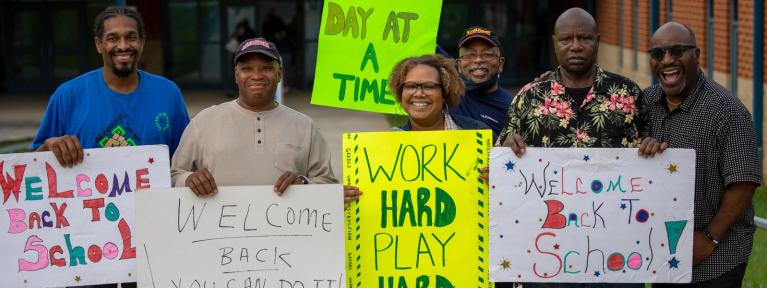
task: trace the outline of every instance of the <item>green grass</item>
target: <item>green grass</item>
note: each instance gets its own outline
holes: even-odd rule
[[[767,230],[763,229],[757,229],[754,239],[754,243],[744,279],[742,287],[767,287]],[[763,189],[763,187],[759,187],[755,193],[752,201],[754,205],[756,215],[763,218],[767,218],[767,190]]]

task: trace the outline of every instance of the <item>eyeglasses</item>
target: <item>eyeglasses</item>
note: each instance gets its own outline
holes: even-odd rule
[[[499,55],[491,51],[485,51],[481,53],[477,53],[473,51],[469,51],[459,56],[459,59],[466,61],[469,61],[475,59],[479,57],[483,60],[487,61],[496,59],[500,57]]]
[[[661,47],[651,48],[648,52],[653,60],[657,61],[662,61],[666,54],[667,50],[674,59],[678,59],[682,57],[686,51],[698,47],[691,45],[672,45],[674,46]]]
[[[419,89],[425,94],[430,95],[434,95],[439,88],[440,90],[441,84],[431,82],[419,83],[408,82],[402,85],[402,90],[403,94],[407,94],[410,95],[414,94]]]

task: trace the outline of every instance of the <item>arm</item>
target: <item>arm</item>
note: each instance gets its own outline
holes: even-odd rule
[[[712,254],[716,247],[715,241],[721,241],[733,225],[742,216],[744,211],[750,204],[756,184],[748,182],[739,182],[729,185],[726,190],[720,206],[707,229],[713,239],[709,239],[704,231],[695,231],[694,238],[693,261],[696,264]]]
[[[184,131],[179,144],[178,148],[174,154],[171,163],[171,176],[173,187],[189,187],[194,194],[200,197],[212,196],[217,193],[217,186],[212,175],[207,169],[199,167],[199,162],[201,159],[201,154],[199,151],[197,130],[195,125],[192,122]]]
[[[292,171],[286,171],[278,178],[274,185],[274,191],[280,195],[285,192],[290,185],[303,184],[322,184],[339,183],[333,174],[330,161],[331,157],[331,153],[329,147],[319,132],[318,128],[312,123],[308,146],[307,168],[306,175],[298,175]],[[303,180],[301,176],[306,177]]]
[[[744,212],[751,204],[752,196],[756,186],[760,184],[761,178],[760,167],[757,155],[756,142],[756,133],[750,115],[743,108],[743,111],[727,111],[723,113],[730,113],[730,118],[720,122],[716,132],[717,147],[720,147],[720,160],[718,164],[724,180],[725,189],[720,206],[707,228],[712,239],[718,241],[722,240],[731,228],[742,216]],[[695,263],[701,261],[710,255],[715,249],[715,243],[705,235],[705,231],[696,231],[694,236],[693,259]]]
[[[526,146],[523,139],[519,134],[521,128],[522,122],[520,111],[524,103],[524,99],[529,90],[522,93],[518,93],[514,98],[508,110],[508,122],[499,136],[496,145],[497,146],[511,147],[513,151],[518,157],[524,154]]]
[[[63,121],[65,118],[66,113],[60,103],[62,95],[67,91],[66,85],[61,85],[51,97],[46,110],[45,114],[39,127],[38,132],[32,144],[31,148],[36,152],[51,151],[54,155],[62,167],[70,167],[82,163],[83,159],[83,148],[77,137],[72,135],[66,135],[66,130],[63,126]]]
[[[317,184],[325,184],[340,183],[335,177],[331,165],[331,152],[327,143],[320,133],[318,128],[313,123],[311,131],[312,135],[309,152],[307,177],[308,177],[310,183]]]

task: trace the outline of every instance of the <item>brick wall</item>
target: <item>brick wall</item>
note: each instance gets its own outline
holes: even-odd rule
[[[601,38],[601,42],[622,47],[626,49],[633,49],[633,0],[623,0],[623,11],[618,11],[618,0],[598,0],[596,17]],[[696,35],[697,44],[701,50],[701,67],[705,69],[707,65],[706,48],[707,39],[706,26],[706,1],[700,0],[673,0],[672,15],[673,20],[689,26]],[[714,71],[729,74],[730,70],[730,0],[714,0]],[[753,54],[753,0],[738,0],[738,76],[742,78],[750,78],[754,75],[752,70]],[[650,34],[648,30],[650,17],[649,1],[642,0],[638,0],[639,34],[638,52],[645,53],[649,48]],[[659,21],[661,25],[667,21],[666,8],[666,0],[659,0]],[[767,55],[767,37],[762,37],[765,48],[762,55]],[[623,46],[619,41],[619,32],[621,28],[623,32]],[[624,58],[624,65],[631,65],[630,59]],[[622,17],[624,27],[620,27],[618,17]],[[767,60],[763,67],[767,71]],[[763,80],[767,83],[767,72]],[[767,16],[764,23],[767,27]],[[767,14],[767,4],[764,12]]]

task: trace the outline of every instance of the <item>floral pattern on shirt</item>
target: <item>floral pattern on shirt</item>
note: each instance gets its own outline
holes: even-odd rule
[[[575,103],[575,99],[566,93],[565,87],[561,82],[558,69],[549,78],[525,85],[514,98],[508,112],[508,122],[497,142],[502,144],[508,135],[520,134],[527,145],[537,147],[638,147],[641,142],[641,137],[648,135],[647,118],[642,90],[632,81],[622,76],[608,72],[597,66],[595,81],[582,103]]]

